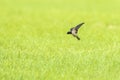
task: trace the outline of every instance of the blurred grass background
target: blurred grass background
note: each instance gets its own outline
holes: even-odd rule
[[[61,0],[4,0],[0,0],[0,79],[3,80],[120,80],[120,50],[120,10],[119,0],[105,0],[107,1],[101,0]],[[82,22],[85,22],[85,25],[81,27],[78,34],[81,39],[80,41],[76,40],[73,36],[67,35],[66,32],[71,28]]]

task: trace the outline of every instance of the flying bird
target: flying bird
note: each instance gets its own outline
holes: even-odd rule
[[[77,34],[78,33],[78,29],[85,23],[81,23],[76,26],[71,28],[70,31],[67,32],[67,34],[71,34],[79,40],[80,40],[80,39]]]

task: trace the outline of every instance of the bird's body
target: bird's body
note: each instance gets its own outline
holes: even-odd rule
[[[67,34],[71,34],[79,40],[80,40],[80,39],[77,34],[78,33],[78,29],[85,23],[80,23],[80,24],[70,29],[71,30],[67,32]]]

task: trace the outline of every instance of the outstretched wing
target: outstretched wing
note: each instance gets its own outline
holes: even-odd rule
[[[81,23],[79,24],[74,28],[77,30],[85,23]]]

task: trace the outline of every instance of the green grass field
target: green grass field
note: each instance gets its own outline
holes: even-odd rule
[[[78,0],[21,0],[0,0],[0,80],[120,80],[120,1],[118,0]],[[79,41],[71,35],[67,35],[66,32],[71,28],[82,22],[86,23],[80,29],[78,34],[82,40]]]

